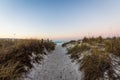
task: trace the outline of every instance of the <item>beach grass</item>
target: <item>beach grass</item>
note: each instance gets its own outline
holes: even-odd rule
[[[2,40],[0,40],[0,80],[17,80],[21,77],[23,73],[27,73],[33,66],[32,64],[33,62],[36,63],[41,63],[39,62],[43,59],[43,55],[45,55],[46,54],[45,49],[49,52],[50,51],[54,50],[55,46],[55,45],[52,41],[46,40],[28,39],[14,39],[16,40],[8,39],[9,40],[4,39]]]

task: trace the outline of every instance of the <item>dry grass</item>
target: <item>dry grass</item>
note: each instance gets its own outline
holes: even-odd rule
[[[71,44],[76,44],[76,41],[74,40],[72,40],[68,42],[62,44],[62,47],[66,47],[66,45]]]
[[[118,56],[120,56],[120,38],[117,38],[115,37],[111,39],[106,41],[105,43],[106,45],[105,46],[107,52],[108,50],[108,52]]]
[[[70,56],[71,58],[77,60],[75,59],[79,59],[79,57],[83,51],[91,50],[90,49],[90,47],[84,44],[80,45],[77,45],[72,48],[68,49],[68,53],[66,54],[70,54]]]
[[[53,42],[49,41],[40,40],[32,39],[20,39],[18,40],[0,40],[0,80],[15,80],[23,74],[21,73],[25,73],[29,71],[33,66],[31,62],[35,62],[38,63],[43,59],[43,55],[45,55],[44,49],[46,48],[49,51],[53,50],[55,46],[55,44]],[[35,56],[33,56],[33,55],[34,52],[34,55],[37,55]]]
[[[68,49],[68,53],[72,59],[74,59],[78,61],[79,64],[80,62],[80,69],[84,74],[83,80],[104,80],[105,78],[105,73],[107,73],[107,78],[110,80],[117,80],[117,76],[116,78],[115,75],[113,75],[114,72],[112,68],[114,67],[112,67],[111,58],[109,56],[110,54],[114,54],[115,55],[120,56],[120,38],[118,37],[108,38],[104,39],[101,37],[93,38],[95,37],[89,38],[85,37],[82,41],[82,43],[78,43],[80,42],[78,41],[75,42],[80,44],[77,44],[77,45],[73,47]],[[82,53],[83,55],[83,56],[82,60],[80,59]],[[87,45],[82,45],[84,44],[89,44]],[[86,53],[83,51],[87,51]],[[87,53],[89,54],[86,54]]]
[[[110,63],[111,65],[110,59],[107,53],[100,51],[96,49],[93,50],[91,55],[85,55],[83,59],[82,60],[80,70],[82,70],[84,72],[84,76],[83,80],[98,80],[102,79],[103,80],[104,76],[104,72],[107,71],[111,72],[109,71],[111,70],[111,66]]]
[[[89,44],[93,45],[97,43],[103,43],[104,41],[104,39],[100,36],[98,37],[94,38],[96,37],[89,37],[91,38],[84,37],[82,41],[85,43],[89,43]]]

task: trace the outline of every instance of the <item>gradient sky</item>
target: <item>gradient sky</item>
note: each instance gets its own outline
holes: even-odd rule
[[[3,38],[9,38],[7,37],[14,38],[12,37],[19,38],[49,38],[54,40],[58,40],[77,39],[81,38],[84,36],[97,36],[101,35],[105,37],[107,36],[120,35],[120,0],[0,0],[0,37]]]

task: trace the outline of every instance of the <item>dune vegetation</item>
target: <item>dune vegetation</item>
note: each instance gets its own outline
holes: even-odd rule
[[[51,51],[55,49],[55,45],[52,41],[46,40],[29,39],[1,39],[0,42],[0,80],[17,80],[21,77],[23,73],[27,73],[33,66],[32,63],[41,63],[39,62],[43,59],[43,55],[46,55],[46,51],[50,52]]]
[[[109,38],[105,38],[105,39],[100,36],[96,38],[93,37],[89,38],[86,37],[81,40],[75,41],[74,43],[74,47],[72,42],[72,44],[71,43],[71,42],[64,43],[62,46],[65,47],[66,45],[68,49],[68,53],[66,54],[69,54],[71,59],[74,61],[77,61],[80,66],[79,70],[84,74],[83,78],[81,79],[86,80],[116,80],[120,79],[120,67],[119,69],[120,65],[120,38],[118,37]],[[113,61],[113,56],[115,56],[116,60],[117,61]],[[73,46],[71,48],[70,45],[71,45]]]

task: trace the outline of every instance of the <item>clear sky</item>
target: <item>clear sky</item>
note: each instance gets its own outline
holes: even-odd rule
[[[14,38],[12,37],[19,38],[49,38],[55,40],[78,39],[81,38],[84,36],[97,36],[101,35],[105,37],[108,36],[116,35],[120,35],[120,0],[0,0],[0,37],[3,38],[9,38],[7,37]]]

